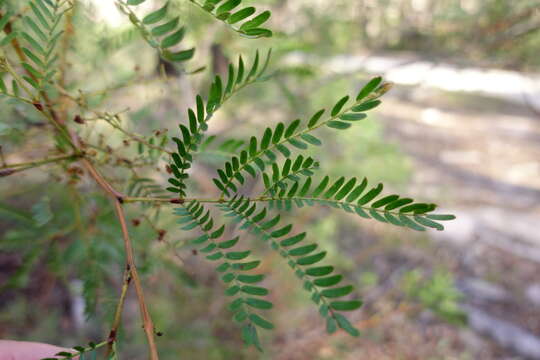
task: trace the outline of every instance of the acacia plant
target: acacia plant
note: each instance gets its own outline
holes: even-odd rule
[[[261,349],[258,333],[260,329],[271,330],[273,325],[264,314],[274,306],[267,296],[270,292],[263,284],[264,275],[258,271],[261,262],[254,257],[248,243],[242,240],[248,232],[279,254],[311,298],[325,322],[329,334],[341,329],[353,336],[360,334],[344,314],[362,307],[360,297],[334,268],[325,262],[326,253],[316,242],[316,237],[294,230],[289,213],[303,207],[326,206],[384,223],[420,231],[430,228],[444,229],[438,221],[454,219],[452,215],[434,214],[435,206],[395,194],[383,194],[383,184],[370,184],[365,177],[343,176],[336,179],[320,173],[318,161],[305,154],[312,147],[323,146],[317,132],[360,128],[369,111],[382,104],[380,98],[392,87],[380,77],[373,78],[354,95],[341,97],[327,110],[317,110],[310,118],[277,123],[243,141],[229,140],[217,145],[217,149],[228,157],[217,167],[213,180],[215,194],[198,198],[192,165],[202,153],[216,151],[216,136],[207,136],[213,115],[245,87],[267,80],[271,51],[262,56],[257,51],[249,62],[241,56],[228,67],[227,76],[216,75],[208,90],[196,96],[185,116],[178,116],[178,129],[141,136],[123,127],[122,114],[101,110],[101,104],[88,100],[94,95],[67,81],[70,69],[67,55],[76,29],[72,23],[78,0],[30,0],[21,2],[1,0],[0,97],[4,103],[17,104],[19,117],[41,117],[40,134],[49,134],[47,157],[21,163],[1,161],[0,176],[11,178],[28,169],[56,165],[67,174],[69,186],[81,201],[88,198],[83,180],[89,178],[112,203],[123,238],[125,269],[119,299],[108,336],[100,343],[90,343],[88,347],[75,347],[74,353],[61,353],[66,358],[87,354],[103,346],[111,359],[116,357],[116,344],[127,287],[134,286],[151,359],[158,359],[154,325],[137,268],[124,208],[141,202],[143,217],[146,211],[169,211],[176,216],[182,234],[168,234],[167,237],[191,237],[188,248],[197,249],[214,267],[223,283],[225,297],[230,300],[228,306],[246,344]],[[187,77],[195,49],[183,45],[186,32],[174,7],[167,1],[156,0],[157,9],[141,17],[136,9],[146,0],[117,0],[116,4],[163,62],[172,63]],[[244,6],[241,0],[189,0],[192,4],[246,39],[271,36],[272,32],[263,26],[270,17],[270,12]],[[89,128],[98,121],[104,121],[117,130],[128,150],[120,154],[102,137],[97,144]],[[41,226],[48,222],[47,204],[39,203],[33,207]],[[244,186],[262,179],[261,193],[247,196]],[[154,169],[165,164],[167,176],[161,183]],[[123,170],[121,178],[115,174],[116,167]],[[166,232],[157,229],[162,241]],[[90,243],[100,240],[90,237]]]

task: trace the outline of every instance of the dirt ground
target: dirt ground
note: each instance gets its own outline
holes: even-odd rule
[[[419,199],[435,199],[444,206],[443,212],[457,214],[458,220],[446,224],[446,231],[430,233],[431,245],[417,247],[410,244],[387,249],[382,246],[360,247],[359,259],[365,258],[365,251],[369,251],[378,276],[382,281],[365,295],[366,306],[355,322],[364,334],[358,343],[336,335],[330,346],[316,330],[289,338],[279,359],[306,359],[316,357],[325,359],[540,359],[540,233],[538,229],[540,222],[540,112],[526,102],[521,103],[477,94],[450,92],[427,87],[398,85],[387,97],[377,116],[384,124],[385,139],[401,148],[412,161],[415,169],[410,191]],[[457,287],[463,295],[460,306],[468,316],[468,326],[461,327],[448,324],[403,298],[398,283],[404,269],[420,268],[433,269],[441,265],[451,270]],[[310,357],[305,357],[306,349],[312,349]],[[360,234],[366,236],[382,236],[375,234]]]

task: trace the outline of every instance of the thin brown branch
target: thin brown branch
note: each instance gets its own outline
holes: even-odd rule
[[[135,265],[132,245],[130,240],[125,217],[122,206],[124,196],[112,187],[87,158],[83,157],[81,162],[91,176],[96,182],[113,200],[118,219],[121,225],[126,255],[126,260],[130,270],[131,276],[134,282],[142,319],[144,325],[144,329],[149,346],[150,360],[159,360],[154,337],[154,329],[153,322],[149,314],[144,298],[141,282]],[[79,141],[75,134],[70,134],[75,147],[79,147]]]
[[[116,191],[98,171],[88,159],[83,157],[81,162],[91,176],[96,182],[113,200],[115,207],[116,213],[120,223],[122,231],[126,256],[127,267],[129,266],[131,277],[134,281],[136,293],[144,326],[144,330],[146,335],[149,346],[149,355],[151,360],[159,360],[157,349],[154,336],[154,326],[146,305],[142,285],[138,275],[134,260],[133,250],[122,205],[124,197],[120,192]],[[72,134],[72,138],[77,147],[79,143],[75,135]]]
[[[188,203],[192,201],[196,201],[202,203],[224,203],[228,201],[221,198],[167,198],[145,197],[123,197],[123,203],[146,202],[154,203],[158,204],[162,203],[167,204],[181,204]],[[277,199],[265,195],[254,198],[250,198],[249,201],[260,202],[266,202]]]
[[[149,346],[149,356],[151,360],[158,360],[159,358],[154,336],[154,327],[153,322],[149,314],[144,298],[143,289],[141,283],[135,264],[132,245],[129,235],[124,213],[121,202],[117,199],[114,202],[116,213],[120,223],[122,231],[127,262],[133,280],[143,322],[144,329]]]
[[[92,110],[88,107],[86,100],[86,96],[81,91],[81,95],[77,97],[72,96],[61,84],[57,84],[56,88],[65,99],[69,99],[76,104],[81,108],[85,110],[94,113],[95,118],[91,120],[102,120],[106,121],[109,125],[121,132],[129,138],[134,141],[142,144],[149,148],[157,150],[171,155],[173,151],[167,149],[151,143],[142,137],[134,133],[130,132],[123,128],[116,122],[120,120],[120,113],[115,114],[103,113],[98,111]],[[127,111],[127,109],[121,112]]]
[[[73,161],[82,156],[81,154],[71,154],[67,155],[33,161],[13,164],[3,164],[0,168],[0,177],[6,177],[14,174],[20,172],[27,170],[47,164],[54,163],[62,161],[72,160]]]
[[[17,169],[21,168],[25,170],[27,169],[36,167],[47,164],[71,159],[74,160],[82,156],[81,154],[68,154],[70,155],[65,155],[47,158],[25,162],[10,164],[5,163],[0,166],[0,169],[9,168],[13,169]]]
[[[124,134],[132,140],[143,144],[148,147],[159,151],[164,152],[170,155],[174,152],[172,151],[162,147],[152,144],[146,140],[139,136],[124,129],[120,126],[111,121],[104,118],[107,122],[107,123]]]
[[[97,170],[90,161],[86,158],[81,158],[81,162],[91,176],[106,193],[114,198],[119,202],[123,202],[123,195],[112,187],[103,177]]]
[[[142,285],[135,264],[133,249],[129,234],[124,212],[122,207],[123,195],[112,187],[93,165],[89,159],[85,158],[84,152],[80,150],[80,142],[76,134],[70,131],[65,124],[66,111],[61,111],[62,117],[57,116],[49,97],[45,92],[41,90],[40,95],[43,99],[45,107],[38,100],[32,105],[47,118],[56,128],[59,133],[66,138],[75,151],[75,155],[70,155],[52,159],[47,159],[24,164],[15,164],[16,166],[4,167],[1,171],[3,177],[24,169],[41,165],[47,163],[63,160],[75,156],[82,157],[81,162],[91,176],[96,182],[113,200],[117,216],[121,226],[126,256],[126,272],[120,298],[108,341],[109,352],[112,349],[120,323],[123,306],[127,290],[131,279],[133,280],[146,336],[149,346],[149,359],[154,360],[159,360],[154,334],[154,326],[146,305]],[[17,39],[15,37],[11,43],[20,61],[24,63],[27,59]],[[8,34],[12,32],[12,24],[8,22],[3,30]],[[35,80],[35,76],[26,70],[29,76]],[[64,51],[69,45],[66,42]],[[63,80],[65,74],[61,73]],[[0,12],[0,20],[2,15]]]
[[[124,306],[126,296],[131,280],[131,273],[129,264],[126,264],[126,268],[124,272],[122,288],[121,293],[116,309],[112,324],[111,329],[108,336],[108,342],[106,354],[106,358],[109,358],[109,356],[113,350],[113,344],[116,342],[117,336],[121,321],[122,313]]]
[[[142,202],[164,203],[168,203],[179,204],[190,201],[190,199],[168,198],[143,197],[126,197],[123,199],[125,203]]]
[[[157,360],[159,359],[155,342],[154,333],[154,327],[153,322],[147,308],[144,298],[143,288],[138,274],[134,259],[133,250],[128,230],[124,212],[122,206],[123,198],[122,194],[115,190],[101,175],[88,159],[84,158],[81,161],[90,174],[98,184],[108,195],[112,197],[114,202],[116,213],[120,223],[123,237],[126,256],[127,267],[130,272],[130,278],[134,280],[135,289],[145,332],[149,346],[149,355],[151,360]]]

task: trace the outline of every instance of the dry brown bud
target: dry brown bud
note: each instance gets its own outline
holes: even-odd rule
[[[162,229],[158,231],[158,241],[162,241],[164,238],[167,232],[165,232],[167,231]]]
[[[83,118],[79,115],[76,115],[73,120],[75,122],[79,124],[84,124],[85,122]]]
[[[377,91],[377,96],[381,96],[390,91],[394,84],[395,83],[390,82],[386,82],[382,84]]]

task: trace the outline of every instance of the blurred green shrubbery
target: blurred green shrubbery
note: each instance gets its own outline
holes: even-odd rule
[[[448,322],[455,324],[464,325],[466,322],[466,314],[459,308],[459,302],[463,299],[463,295],[456,289],[454,282],[452,273],[446,270],[436,270],[431,275],[425,274],[419,269],[415,269],[404,274],[401,285],[406,295],[415,300]]]

